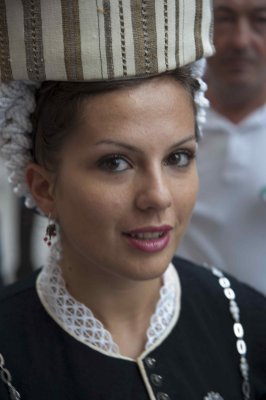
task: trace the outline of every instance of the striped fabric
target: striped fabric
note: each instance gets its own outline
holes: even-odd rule
[[[67,80],[74,81],[111,79],[155,74],[187,64],[200,58],[210,56],[213,52],[212,37],[212,0],[0,0],[0,82],[15,79],[26,79],[39,81],[48,80]]]

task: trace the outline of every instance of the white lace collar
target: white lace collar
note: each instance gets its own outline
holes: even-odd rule
[[[36,282],[37,292],[41,302],[48,313],[64,330],[76,339],[86,345],[104,353],[113,356],[120,357],[119,347],[113,340],[110,332],[104,328],[103,324],[96,318],[88,307],[74,299],[67,290],[60,268],[57,263],[56,249],[53,247],[48,263],[41,271]],[[146,351],[157,346],[169,333],[176,323],[180,312],[180,296],[181,292],[179,278],[173,265],[170,263],[163,276],[163,285],[160,290],[160,298],[157,303],[155,311],[151,318],[149,327],[147,331],[147,340],[145,348]]]

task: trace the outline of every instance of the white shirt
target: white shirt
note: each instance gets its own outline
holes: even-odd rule
[[[250,115],[239,124],[234,124],[213,110],[208,110],[207,118],[199,148],[198,161],[198,166],[200,181],[200,191],[196,205],[189,228],[178,251],[178,254],[198,263],[206,262],[233,274],[239,279],[253,286],[266,295],[266,200],[263,195],[266,191],[266,105]]]

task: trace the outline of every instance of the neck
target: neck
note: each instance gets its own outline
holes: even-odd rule
[[[118,345],[122,355],[135,359],[144,349],[145,344],[147,340],[146,333],[150,323],[150,319],[155,310],[156,305],[160,295],[159,291],[162,284],[162,279],[158,278],[141,282],[129,280],[109,274],[108,278],[101,270],[89,268],[77,269],[79,268],[72,268],[63,260],[61,267],[63,272],[63,276],[68,290],[75,299],[84,304],[93,312],[94,316],[102,322],[104,326],[112,335],[114,342]]]
[[[260,88],[260,90],[252,90],[248,91],[244,88],[245,89],[237,88],[229,88],[225,86],[224,87],[216,85],[209,83],[207,94],[209,100],[212,107],[218,112],[232,122],[236,124],[241,122],[253,112],[265,104],[266,100],[266,88]]]

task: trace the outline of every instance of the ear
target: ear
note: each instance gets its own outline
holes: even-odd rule
[[[39,209],[45,213],[46,215],[53,214],[53,210],[55,209],[54,204],[54,182],[55,178],[53,173],[49,172],[43,167],[35,163],[30,163],[27,167],[25,174],[26,181],[30,191]]]

